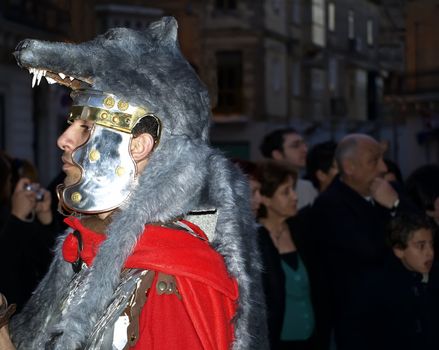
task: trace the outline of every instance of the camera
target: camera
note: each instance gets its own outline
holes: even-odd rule
[[[40,188],[41,187],[37,184],[33,183],[25,186],[25,190],[35,192],[37,201],[42,201],[44,198],[44,189]]]

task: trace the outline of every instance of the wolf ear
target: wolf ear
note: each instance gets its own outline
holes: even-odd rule
[[[172,43],[176,43],[177,41],[178,23],[174,17],[169,16],[167,17],[163,17],[161,20],[151,23],[148,29],[150,31],[161,41],[169,42]]]

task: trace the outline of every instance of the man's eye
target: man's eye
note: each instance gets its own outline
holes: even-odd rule
[[[80,126],[82,127],[80,128],[84,128],[86,131],[90,131],[91,129],[91,127],[85,124],[84,124]]]
[[[298,140],[294,142],[291,145],[292,148],[299,148],[306,143],[305,142],[304,140]]]

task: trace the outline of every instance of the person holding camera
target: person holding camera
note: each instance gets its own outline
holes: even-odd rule
[[[52,223],[51,196],[49,192],[41,187],[38,183],[31,183],[28,178],[21,178],[18,182],[12,195],[11,206],[11,214],[23,222],[31,222],[37,219],[42,225],[49,225]]]
[[[52,258],[51,249],[53,245],[56,229],[53,225],[53,217],[51,209],[51,194],[36,182],[32,182],[29,177],[19,177],[22,175],[14,165],[14,161],[4,154],[0,154],[0,166],[2,174],[0,188],[2,194],[0,228],[0,292],[4,294],[10,303],[16,303],[19,311],[25,303],[40,280],[46,272]],[[15,176],[17,178],[15,186],[13,186]]]

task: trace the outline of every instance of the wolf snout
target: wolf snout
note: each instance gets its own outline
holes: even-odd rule
[[[13,54],[16,59],[19,66],[21,66],[20,61],[20,52],[26,49],[30,46],[31,42],[32,41],[27,39],[19,42],[14,51]]]
[[[30,41],[29,39],[25,39],[25,40],[20,41],[17,45],[15,49],[15,50],[14,54],[17,50],[18,51],[28,48],[30,45]]]
[[[21,68],[22,66],[23,62],[23,51],[31,47],[32,43],[33,40],[26,39],[21,41],[20,41],[16,47],[14,52],[12,53],[17,61],[18,64]]]

